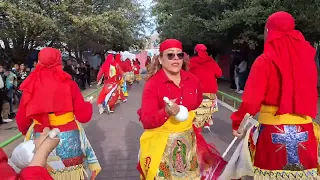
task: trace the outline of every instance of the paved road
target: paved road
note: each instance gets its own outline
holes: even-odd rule
[[[97,179],[102,180],[132,180],[139,179],[139,173],[136,171],[137,155],[139,148],[139,138],[143,131],[142,127],[138,120],[136,112],[140,105],[141,99],[141,93],[143,88],[143,84],[134,84],[129,93],[128,103],[120,104],[117,108],[114,114],[108,115],[107,114],[99,115],[96,107],[94,107],[94,115],[92,121],[85,125],[86,134],[96,152],[97,157],[99,158],[103,169]],[[232,141],[231,128],[231,123],[229,119],[230,114],[229,110],[221,106],[218,113],[215,114],[215,120],[212,130],[215,134],[205,134],[205,138],[210,142],[214,142],[218,149],[222,152],[227,148],[228,144]],[[230,158],[231,152],[227,158]]]
[[[136,112],[140,106],[141,100],[141,93],[143,88],[143,84],[134,84],[129,93],[129,97],[127,103],[121,103],[116,109],[114,114],[106,115],[108,114],[99,115],[98,110],[96,105],[94,105],[94,114],[91,121],[84,125],[87,135],[94,149],[103,169],[97,179],[100,180],[134,180],[139,179],[139,175],[136,169],[137,160],[137,156],[139,148],[139,138],[143,131],[142,126],[138,120]],[[222,106],[219,106],[219,111],[215,115],[214,124],[211,128],[214,134],[204,134],[205,138],[210,142],[213,142],[221,153],[226,149],[228,145],[232,140],[231,130],[230,111]],[[4,126],[0,128],[1,132],[2,133],[6,132],[6,138],[9,132],[13,135],[17,133],[17,130],[13,130],[9,131],[10,128],[4,130]],[[5,148],[5,151],[9,154],[13,149],[22,139]],[[228,160],[232,154],[233,148],[226,158]],[[13,125],[10,127],[15,127],[17,125]],[[1,138],[1,134],[0,135],[0,139],[4,139],[4,137]]]

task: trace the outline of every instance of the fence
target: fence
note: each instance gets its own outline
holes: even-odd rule
[[[19,132],[18,134],[1,143],[0,146],[0,148],[3,148],[7,146],[13,142],[21,138],[22,136],[21,132],[20,134]],[[87,98],[91,96],[96,97],[97,93],[102,87],[100,87],[95,90],[84,96],[84,98]]]
[[[218,91],[217,95],[219,100],[220,100],[232,106],[236,109],[238,109],[238,106],[241,104],[242,100],[240,99],[225,93],[221,91]]]

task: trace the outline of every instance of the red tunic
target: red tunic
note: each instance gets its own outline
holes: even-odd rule
[[[74,111],[73,112],[77,120],[81,123],[85,123],[89,122],[92,116],[92,104],[89,102],[85,102],[80,90],[78,86],[74,81],[70,80],[71,81],[68,81],[66,85],[69,85],[71,90],[72,98]],[[24,135],[26,134],[30,126],[33,122],[33,119],[31,119],[26,117],[26,111],[25,106],[19,106],[19,107],[16,118],[17,125],[20,132]],[[75,121],[70,122],[70,123],[57,127],[58,128],[62,131],[66,131],[75,129],[79,129]],[[35,127],[35,131],[38,132],[42,132],[43,128],[45,128],[46,127],[40,125],[36,125]],[[66,113],[68,112],[62,112],[58,114],[55,115],[61,115]],[[51,128],[56,128],[52,126]]]
[[[242,98],[242,102],[238,111],[232,114],[231,118],[233,121],[232,127],[236,130],[239,126],[242,120],[246,113],[253,115],[257,114],[260,110],[261,104],[273,106],[279,106],[281,91],[281,75],[278,69],[272,62],[267,60],[260,55],[255,61],[251,68],[250,74],[246,83],[245,89]],[[305,107],[311,107],[312,111],[317,112],[317,93],[313,93],[312,94],[313,98],[310,98],[310,104]],[[316,92],[316,82],[314,88]]]
[[[145,63],[145,67],[146,67],[151,64],[151,58],[147,58],[146,62]]]
[[[190,59],[189,66],[189,71],[199,78],[202,87],[203,93],[217,93],[218,89],[217,80],[218,77],[219,79],[222,75],[222,70],[213,58],[209,56],[202,57],[196,56],[195,56]]]
[[[134,74],[136,75],[140,74],[140,64],[139,66],[138,62],[134,62],[133,67],[134,65]]]
[[[156,74],[147,81],[144,88],[142,96],[142,102],[141,109],[137,110],[141,121],[145,129],[151,129],[159,127],[163,125],[169,117],[165,110],[165,103],[162,98],[167,95],[169,99],[176,99],[176,103],[180,105],[184,105],[189,111],[194,110],[198,108],[202,101],[202,92],[199,80],[192,74],[188,72],[181,70],[180,74],[181,78],[180,87],[176,86],[171,79],[170,81],[163,70],[159,70]]]
[[[33,166],[27,167],[21,170],[20,174],[17,174],[12,167],[8,164],[8,160],[7,156],[1,148],[0,150],[0,163],[1,175],[0,179],[7,180],[53,180],[53,179],[48,172],[46,168],[38,166]]]
[[[123,63],[122,68],[123,66],[123,71],[126,72],[131,72],[132,70],[131,61],[128,59],[126,59]]]

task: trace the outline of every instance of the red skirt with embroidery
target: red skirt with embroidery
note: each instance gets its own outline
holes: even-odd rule
[[[260,124],[257,130],[258,135],[256,145],[251,138],[250,148],[254,155],[253,160],[254,158],[255,175],[262,176],[269,176],[274,178],[285,177],[296,178],[317,177],[318,157],[318,146],[314,132],[312,123],[307,124],[297,125],[266,125]]]

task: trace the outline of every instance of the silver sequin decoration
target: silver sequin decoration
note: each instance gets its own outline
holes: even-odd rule
[[[305,142],[308,141],[308,133],[307,131],[303,132],[299,132],[296,125],[284,125],[284,130],[280,130],[283,132],[281,133],[272,133],[272,143],[276,144],[280,144],[284,147],[286,148],[287,156],[287,163],[293,165],[301,164],[300,163],[298,152],[298,148],[301,142]]]

